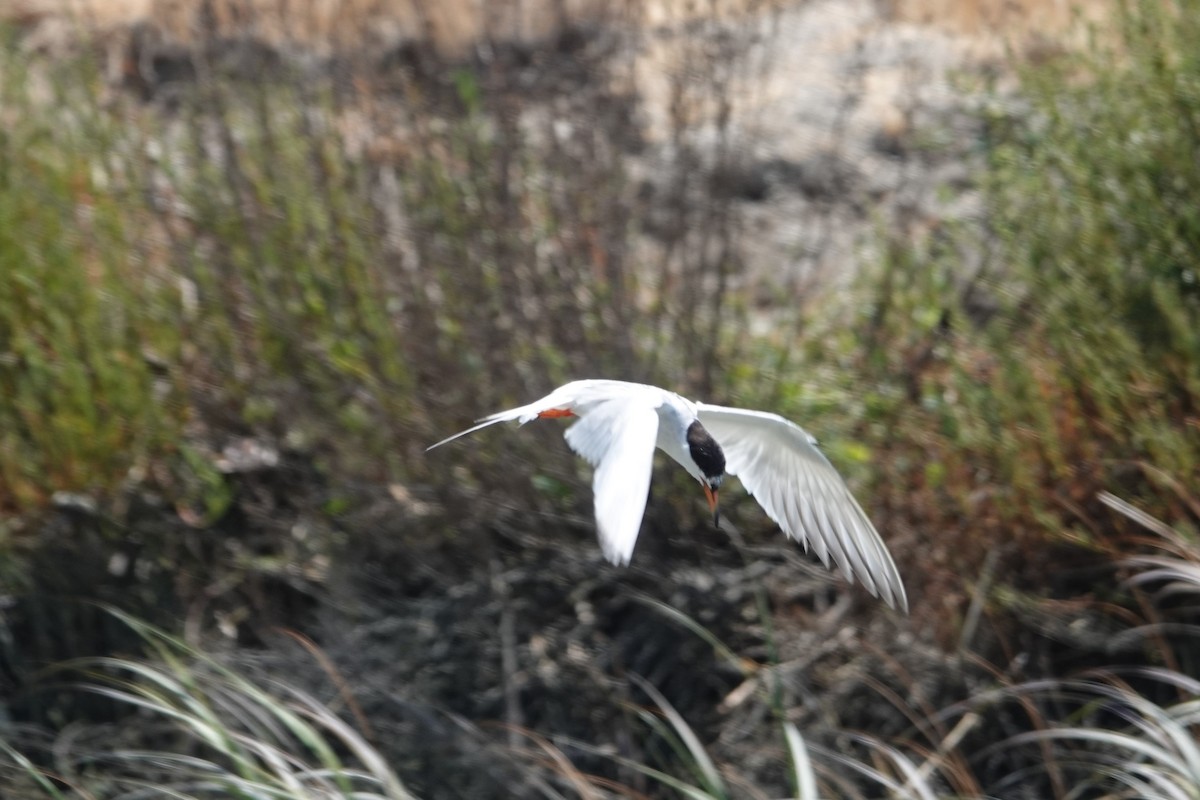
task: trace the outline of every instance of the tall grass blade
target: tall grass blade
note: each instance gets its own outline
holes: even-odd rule
[[[789,721],[784,721],[783,728],[793,771],[793,780],[798,800],[819,800],[816,777],[807,748],[796,726]]]
[[[722,798],[727,797],[728,793],[720,774],[698,737],[684,719],[654,686],[636,674],[630,673],[629,680],[644,691],[661,710],[686,748],[708,792],[714,796]]]

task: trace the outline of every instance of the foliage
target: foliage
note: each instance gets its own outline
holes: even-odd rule
[[[58,492],[112,493],[150,484],[206,528],[239,506],[216,455],[227,437],[252,433],[303,453],[339,485],[419,485],[440,502],[428,537],[460,537],[481,512],[461,499],[488,490],[541,512],[580,503],[582,480],[562,448],[543,453],[537,436],[462,454],[454,471],[421,456],[423,447],[467,418],[588,373],[658,381],[815,420],[836,463],[871,486],[871,510],[912,580],[914,627],[941,645],[918,666],[935,676],[952,653],[964,695],[939,713],[910,674],[907,696],[871,675],[864,681],[913,722],[901,736],[848,734],[766,678],[783,672],[721,646],[728,661],[750,665],[763,719],[782,732],[778,773],[803,795],[975,796],[1038,780],[1048,796],[1188,796],[1196,782],[1195,499],[1200,434],[1200,2],[1128,2],[1086,51],[1064,53],[1023,73],[1021,98],[987,106],[976,145],[987,163],[982,225],[937,223],[916,242],[889,233],[854,295],[758,338],[738,324],[750,303],[734,286],[740,230],[731,202],[702,191],[707,166],[677,129],[661,193],[638,186],[625,149],[637,147],[633,91],[614,76],[551,93],[558,119],[524,108],[502,68],[474,65],[435,79],[405,69],[338,76],[288,63],[251,83],[200,51],[196,75],[159,106],[111,95],[84,58],[34,70],[12,44],[0,56],[0,511],[33,512]],[[298,689],[249,682],[164,635],[143,629],[158,660],[107,659],[87,664],[106,697],[173,726],[174,750],[125,750],[48,767],[10,743],[10,771],[47,796],[170,776],[181,792],[404,796],[398,779],[362,735]],[[634,711],[670,753],[661,763],[621,762],[686,797],[730,797],[748,782],[649,682],[641,687],[661,713]],[[1065,676],[1054,673],[1069,647],[1050,648],[1035,682],[1013,679],[1031,640],[1113,611],[1140,621],[1117,636],[1132,664]],[[547,743],[541,749],[582,796],[599,787]],[[985,740],[986,718],[1021,729],[1001,745]],[[270,544],[235,551],[250,565],[278,562]],[[168,575],[177,566],[151,540],[147,560]],[[536,453],[541,474],[532,480],[513,463]],[[981,774],[1001,763],[1014,784],[990,783]],[[241,577],[220,574],[202,592],[219,593]],[[770,651],[769,603],[760,622]],[[325,558],[331,543],[304,543]]]
[[[108,698],[138,721],[118,733],[106,726],[64,730],[56,743],[43,743],[28,731],[0,731],[0,780],[7,793],[28,797],[130,797],[151,787],[182,797],[412,797],[371,741],[372,735],[348,685],[334,673],[338,699],[358,720],[355,728],[310,693],[279,677],[251,678],[162,632],[110,608],[108,612],[141,636],[150,658],[102,657],[62,665],[45,678],[48,690],[64,677],[80,677],[75,689]],[[1092,668],[1072,678],[1003,685],[974,693],[924,721],[925,733],[889,741],[853,732],[822,732],[838,745],[807,743],[793,718],[806,716],[803,708],[780,705],[778,664],[752,675],[758,687],[752,702],[771,707],[780,718],[793,796],[806,799],[826,796],[912,798],[1008,796],[1045,774],[1049,796],[1068,797],[1100,792],[1116,797],[1193,798],[1197,782],[1200,682],[1174,669]],[[632,708],[652,732],[670,745],[666,763],[615,758],[627,769],[650,778],[681,798],[716,798],[766,795],[738,766],[713,755],[685,719],[649,681],[629,675],[654,706]],[[1110,495],[1105,501],[1156,534],[1157,550],[1133,564],[1132,586],[1163,585],[1153,603],[1166,610],[1178,593],[1200,594],[1199,553],[1194,543],[1182,548],[1174,529]],[[632,787],[580,773],[558,746],[600,752],[589,742],[555,742],[524,730],[538,750],[511,749],[510,759],[526,759],[549,780],[557,776],[580,797],[643,796]],[[976,751],[964,750],[972,729],[996,730],[1011,706],[1031,719],[1030,729]],[[725,654],[733,653],[697,621],[668,606],[654,603],[658,610]],[[998,782],[986,784],[968,771],[996,759],[1025,767],[1006,770]],[[918,738],[957,718],[954,728],[922,748]],[[562,796],[543,780],[545,796]],[[1147,636],[1145,627],[1132,627],[1129,633]]]
[[[804,743],[793,719],[812,719],[801,707],[780,707],[781,664],[759,665],[748,680],[756,685],[755,701],[785,719],[783,736],[797,771],[792,786],[794,796],[921,798],[1008,797],[1027,791],[1055,797],[1106,796],[1118,797],[1194,798],[1200,782],[1200,685],[1192,665],[1180,660],[1193,648],[1184,636],[1162,636],[1166,619],[1191,619],[1200,590],[1200,546],[1168,525],[1109,493],[1102,502],[1151,533],[1147,553],[1131,559],[1128,586],[1158,588],[1143,607],[1143,618],[1126,621],[1115,640],[1142,640],[1167,667],[1091,667],[1072,677],[1013,682],[989,667],[986,684],[935,714],[913,701],[922,694],[916,681],[899,694],[881,685],[882,702],[900,703],[915,720],[911,731],[888,740],[852,731],[820,731],[832,744]],[[638,712],[656,734],[669,742],[683,765],[671,773],[668,766],[638,764],[633,767],[675,789],[680,797],[717,798],[730,796],[726,788],[736,776],[738,787],[754,786],[754,780],[739,772],[737,760],[723,761],[704,749],[698,736],[655,688],[631,675],[659,709],[665,721],[646,709]],[[665,605],[653,603],[657,610],[698,636],[726,658],[739,658],[698,622]],[[1013,715],[1026,717],[1026,731],[1001,738]],[[1183,623],[1190,638],[1196,636],[1195,626]],[[982,665],[959,667],[967,675]],[[1180,608],[1176,600],[1181,596],[1192,602]],[[766,786],[748,794],[767,794]]]
[[[678,193],[675,224],[658,234],[665,254],[657,270],[633,269],[641,196],[628,174],[626,149],[637,145],[633,93],[616,78],[606,83],[601,53],[588,85],[544,90],[559,112],[555,120],[521,104],[507,84],[517,71],[461,69],[441,81],[404,70],[384,71],[368,58],[347,65],[354,79],[283,59],[263,81],[250,83],[212,52],[197,46],[167,108],[141,105],[98,82],[86,55],[27,68],[17,44],[0,51],[7,112],[24,122],[5,135],[7,178],[0,190],[9,236],[0,245],[11,287],[0,308],[0,329],[16,337],[2,353],[6,378],[18,391],[0,396],[6,439],[0,501],[15,511],[41,508],[50,492],[114,489],[120,469],[168,455],[190,420],[189,437],[216,451],[227,431],[257,432],[317,456],[329,471],[396,481],[430,477],[422,447],[473,415],[589,373],[686,383],[678,365],[718,349],[725,277],[737,259],[728,201],[673,186],[704,177],[680,133],[678,163],[664,165],[664,190]],[[156,488],[175,496],[196,465],[173,458]],[[487,473],[506,492],[519,491],[505,469]],[[489,469],[485,458],[466,457],[470,470]],[[703,242],[692,232],[703,221]]]
[[[124,732],[104,731],[90,743],[64,736],[55,748],[53,768],[40,766],[22,753],[21,741],[0,743],[9,791],[24,777],[45,797],[135,797],[152,791],[163,796],[197,798],[339,798],[411,800],[412,796],[366,737],[313,696],[278,680],[255,682],[175,638],[115,611],[109,611],[142,636],[154,659],[100,657],[63,665],[59,669],[85,676],[77,690],[97,693],[136,714],[137,724]]]
[[[1200,397],[1200,220],[1196,210],[1200,172],[1200,59],[1191,45],[1200,29],[1200,6],[1189,0],[1178,3],[1136,2],[1123,8],[1117,44],[1099,43],[1081,62],[1070,58],[1029,74],[1026,81],[1036,106],[1025,122],[1004,133],[993,154],[995,225],[1005,259],[1017,266],[1013,326],[1041,339],[1045,361],[1053,358],[1054,378],[1088,425],[1071,439],[1093,438],[1101,444],[1094,457],[1144,459],[1170,474],[1185,476],[1196,467],[1196,438],[1178,434],[1196,428]],[[1045,461],[1066,464],[1079,453],[1060,422],[1059,435],[1046,443]]]
[[[120,484],[130,473],[145,473],[148,457],[173,446],[179,440],[182,418],[173,383],[156,365],[179,346],[169,282],[145,257],[153,244],[131,235],[140,215],[121,208],[137,191],[119,158],[125,143],[120,120],[109,117],[95,103],[96,84],[92,73],[78,71],[79,84],[44,85],[8,47],[0,57],[0,106],[7,121],[0,133],[0,513],[43,506],[54,491],[103,491]]]
[[[783,362],[768,348],[761,364],[802,379],[775,389],[777,405],[811,414],[815,386],[830,399],[820,404],[870,455],[845,462],[877,465],[873,490],[879,522],[904,549],[919,552],[923,593],[942,602],[926,606],[947,638],[960,632],[971,587],[960,576],[981,576],[990,553],[998,555],[1006,584],[1036,596],[1076,591],[1058,584],[1063,564],[1047,552],[1067,553],[1078,563],[1124,549],[1128,528],[1095,500],[1100,491],[1114,486],[1165,518],[1195,518],[1185,490],[1200,476],[1200,223],[1199,61],[1194,46],[1200,6],[1187,0],[1179,3],[1137,2],[1123,5],[1087,50],[1063,52],[1051,61],[1023,67],[1020,97],[996,95],[984,103],[978,148],[988,161],[979,185],[986,204],[982,224],[938,223],[912,242],[885,231],[877,265],[866,273],[855,296],[827,318],[805,319],[810,346]]]

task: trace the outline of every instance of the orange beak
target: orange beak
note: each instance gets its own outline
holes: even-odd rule
[[[718,490],[711,488],[707,482],[701,481],[704,490],[711,510],[713,514],[713,522],[715,528],[719,524]]]

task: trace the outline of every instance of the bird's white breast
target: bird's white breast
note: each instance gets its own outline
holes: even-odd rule
[[[704,480],[699,468],[691,457],[687,441],[687,430],[697,419],[696,407],[692,402],[674,393],[663,390],[663,402],[658,409],[660,421],[656,445],[698,480]]]

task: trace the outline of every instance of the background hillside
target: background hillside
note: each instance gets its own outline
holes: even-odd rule
[[[680,3],[80,2],[0,3],[0,793],[5,797],[1197,797],[1200,658],[1194,615],[1200,584],[1200,55],[1200,6],[1194,0],[1085,4],[838,0]],[[715,530],[692,480],[660,463],[633,565],[609,567],[594,540],[588,469],[569,454],[555,423],[501,430],[426,455],[425,447],[487,412],[527,401],[570,379],[592,375],[653,382],[697,398],[781,412],[816,434],[888,542],[907,584],[911,614],[894,614],[790,543],[736,487],[722,494],[727,519]]]

